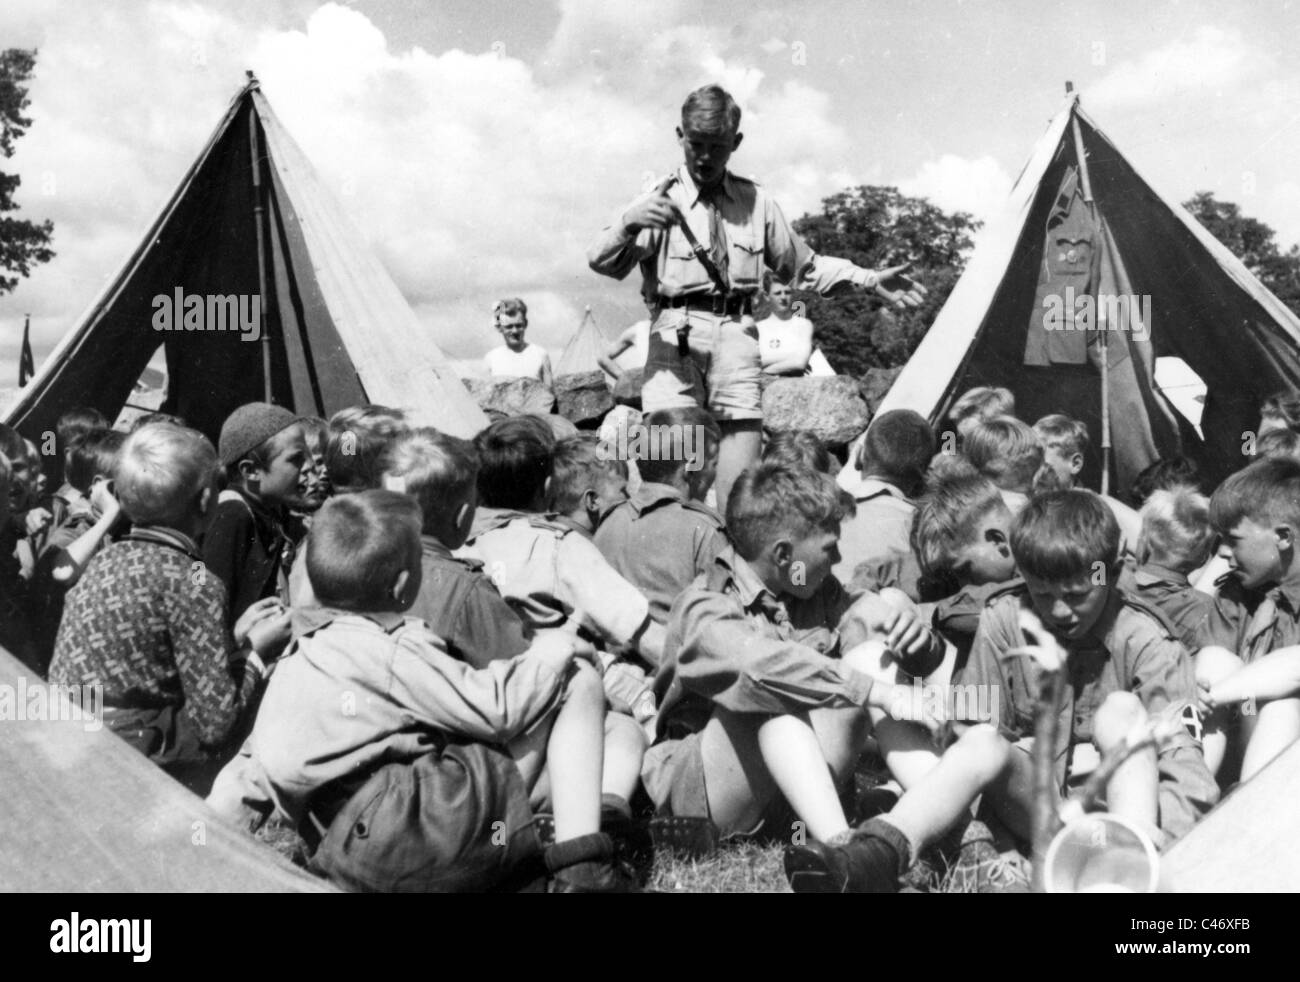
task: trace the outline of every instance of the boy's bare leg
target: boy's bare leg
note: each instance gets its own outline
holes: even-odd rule
[[[1245,781],[1252,777],[1290,745],[1300,738],[1300,698],[1285,698],[1271,701],[1257,706],[1257,713],[1250,722],[1241,770],[1241,780]]]
[[[721,437],[715,483],[717,511],[725,516],[727,502],[732,486],[744,470],[759,461],[761,446],[761,420],[724,420],[719,422]]]
[[[906,792],[892,810],[882,818],[903,832],[912,845],[914,855],[941,836],[966,814],[977,797],[987,788],[1004,779],[1014,756],[1019,756],[991,725],[980,724],[968,728],[920,781]]]
[[[1228,745],[1235,708],[1224,706],[1207,715],[1204,721],[1202,740],[1202,748],[1206,763],[1212,775],[1217,777],[1223,765],[1229,749]],[[1197,684],[1212,686],[1242,668],[1244,664],[1236,654],[1217,646],[1207,646],[1197,653],[1194,660]]]
[[[1107,811],[1128,819],[1150,834],[1158,834],[1158,793],[1159,777],[1156,748],[1148,747],[1133,754],[1116,769],[1108,782],[1106,791]],[[1102,757],[1121,743],[1129,733],[1147,721],[1147,711],[1137,696],[1129,692],[1115,692],[1108,696],[1097,711],[1094,722],[1094,738]]]
[[[759,747],[758,730],[765,717],[748,714],[736,714],[717,707],[702,732],[700,749],[704,771],[709,815],[722,833],[750,830],[757,824],[775,791],[775,786]]]
[[[905,791],[915,786],[939,763],[940,755],[928,731],[918,724],[894,719],[884,710],[872,706],[868,712],[880,752],[890,772]],[[883,642],[876,641],[858,645],[844,656],[845,663],[877,680],[891,684],[912,684],[902,674],[895,663],[886,664],[887,655]]]
[[[605,697],[600,677],[590,665],[579,664],[566,685],[564,700],[549,726],[542,725],[511,742],[509,748],[535,800],[542,773],[548,780],[557,842],[600,831],[601,790],[604,760]]]
[[[758,728],[759,749],[773,780],[799,818],[805,822],[810,836],[825,842],[849,829],[836,789],[834,779],[817,732],[807,717],[791,715],[768,717]],[[843,730],[832,738],[838,753],[848,754],[846,737],[854,726],[844,715],[836,722],[824,717],[822,723],[824,731]]]
[[[625,801],[631,801],[639,783],[641,766],[648,740],[642,728],[632,717],[620,713],[606,712],[604,724],[604,757],[601,787],[602,793],[617,795]]]
[[[990,784],[985,793],[985,798],[1001,822],[1018,837],[1027,842],[1032,840],[1033,828],[1034,777],[1032,757],[1032,738],[1009,747],[1008,761],[1005,770]]]

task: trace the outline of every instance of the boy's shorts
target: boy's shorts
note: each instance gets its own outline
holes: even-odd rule
[[[513,759],[499,749],[481,744],[451,744],[412,761],[386,764],[372,775],[332,819],[309,865],[346,889],[371,892],[448,892],[489,890],[536,876],[541,847],[523,779]]]
[[[689,734],[681,739],[666,740],[649,748],[644,755],[641,776],[643,785],[655,808],[656,816],[712,817],[709,809],[701,747],[702,731]],[[759,822],[751,829],[718,828],[722,838],[763,836],[774,841],[788,835],[794,815],[783,796],[778,793],[764,810]]]
[[[651,331],[641,397],[644,412],[698,406],[708,409],[718,420],[757,420],[762,418],[760,384],[761,368],[757,328],[751,316],[728,317],[686,308],[661,309]],[[689,360],[684,362],[678,350],[677,329],[689,322]]]

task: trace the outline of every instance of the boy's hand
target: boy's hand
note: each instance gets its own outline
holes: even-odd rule
[[[904,655],[915,655],[925,650],[933,642],[930,633],[915,612],[910,610],[893,611],[881,626],[886,633],[885,643],[892,651]]]
[[[269,661],[278,657],[287,645],[291,637],[291,611],[278,605],[276,612],[257,621],[248,631],[248,641],[253,650],[259,654],[264,661]]]
[[[116,497],[111,481],[98,480],[92,485],[89,498],[92,507],[98,514],[101,520],[107,519],[110,528],[117,523],[122,514],[121,502]]]
[[[283,608],[278,598],[273,596],[259,600],[249,606],[236,621],[232,631],[236,645],[241,647],[248,637],[250,629],[258,623],[279,613]]]
[[[1197,705],[1200,712],[1204,715],[1208,715],[1216,710],[1218,706],[1212,692],[1212,685],[1205,681],[1198,679],[1196,683],[1196,691]]]
[[[887,302],[899,308],[919,307],[927,293],[925,286],[903,273],[912,265],[908,262],[876,271],[877,280],[873,288],[875,293]]]
[[[41,507],[35,507],[26,512],[24,518],[27,537],[37,535],[43,531],[52,523],[53,517],[51,512]]]
[[[644,228],[664,229],[678,221],[678,210],[666,193],[667,188],[674,180],[675,176],[668,176],[655,189],[634,203],[624,214],[622,219],[626,230],[634,234]]]
[[[562,675],[577,654],[579,646],[585,644],[568,631],[546,631],[535,637],[525,656],[541,661],[557,675]],[[585,645],[589,650],[591,645]]]

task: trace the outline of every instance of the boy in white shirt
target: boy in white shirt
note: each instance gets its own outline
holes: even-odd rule
[[[491,377],[528,377],[540,381],[549,389],[553,389],[553,375],[549,357],[545,349],[538,345],[527,343],[523,337],[527,328],[527,307],[522,299],[512,298],[499,301],[493,307],[496,329],[502,334],[505,344],[488,352],[485,357],[487,371]]]

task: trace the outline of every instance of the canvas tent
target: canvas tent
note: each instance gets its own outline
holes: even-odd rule
[[[1137,473],[1156,459],[1181,452],[1197,458],[1206,479],[1216,481],[1242,464],[1242,434],[1257,427],[1259,402],[1278,389],[1300,387],[1300,321],[1236,258],[1177,203],[1154,191],[1080,107],[1077,93],[1068,93],[1066,102],[1035,149],[1002,210],[982,231],[968,265],[922,342],[878,409],[913,409],[940,425],[956,397],[976,385],[1006,386],[1017,396],[1017,415],[1030,423],[1049,412],[1063,412],[1087,421],[1095,448],[1101,445],[1100,335],[1106,339],[1107,386],[1113,454],[1111,489],[1124,493]],[[1096,317],[1084,363],[1056,363],[1047,346],[1067,337],[1033,337],[1049,310],[1038,284],[1044,267],[1072,255],[1070,241],[1045,249],[1064,212],[1071,170],[1090,189],[1094,219],[1092,292],[1137,298],[1127,309]],[[1204,439],[1171,407],[1152,382],[1155,357],[1179,357],[1209,388],[1201,423]],[[852,479],[851,459],[841,478]]]
[[[5,832],[0,854],[0,888],[9,891],[101,892],[318,892],[334,890],[328,883],[303,873],[270,848],[223,823],[203,801],[93,719],[80,716],[81,705],[59,698],[56,709],[45,685],[11,655],[0,648],[0,769],[6,793],[0,797],[0,826]]]
[[[415,420],[467,438],[487,423],[483,415],[391,279],[250,79],[234,100],[210,140],[123,267],[55,349],[5,417],[31,439],[53,428],[58,415],[72,405],[89,405],[115,419],[159,345],[164,345],[169,396],[163,407],[215,439],[226,416],[242,403],[268,398],[299,413],[326,416],[343,407],[365,401],[405,408]],[[180,298],[258,297],[263,320],[257,341],[241,330],[156,330],[160,297],[174,300]],[[207,328],[233,308],[201,299]]]
[[[564,348],[552,371],[555,376],[569,375],[602,370],[598,360],[607,347],[607,342],[597,327],[590,308],[587,307],[579,326]]]

